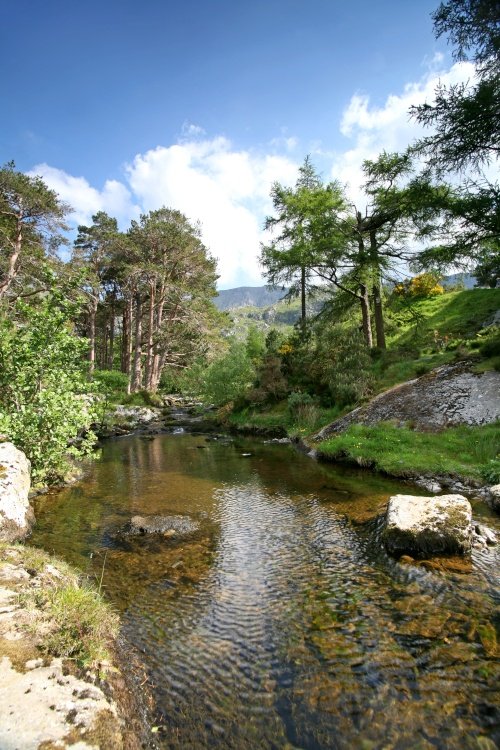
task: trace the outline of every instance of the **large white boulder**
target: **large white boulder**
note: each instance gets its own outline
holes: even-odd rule
[[[467,499],[461,495],[449,494],[440,496],[426,497],[407,495],[396,495],[390,498],[387,510],[385,529],[383,533],[384,542],[389,552],[397,556],[407,554],[417,557],[423,557],[435,554],[463,554],[470,552],[472,541],[472,509]]]
[[[22,539],[30,532],[34,519],[33,511],[29,503],[28,496],[30,485],[30,463],[23,452],[19,450],[10,442],[0,443],[0,541],[10,542]]]

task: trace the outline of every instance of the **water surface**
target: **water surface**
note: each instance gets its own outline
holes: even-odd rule
[[[302,748],[309,750],[324,748],[478,748],[492,750],[500,743],[497,630],[500,598],[497,577],[499,548],[476,550],[463,572],[437,571],[396,562],[385,553],[380,543],[380,516],[390,495],[409,487],[372,476],[318,464],[289,447],[242,439],[227,443],[179,433],[148,438],[134,437],[107,442],[86,479],[75,487],[38,499],[37,526],[30,542],[54,552],[100,579],[103,569],[103,588],[121,613],[125,638],[140,654],[158,705],[159,735],[166,748]],[[139,538],[127,540],[115,534],[134,514],[187,514],[200,522],[199,531],[186,539]],[[475,517],[499,530],[498,520],[484,505],[475,504]]]

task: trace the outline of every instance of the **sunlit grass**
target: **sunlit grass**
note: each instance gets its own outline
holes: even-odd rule
[[[478,427],[461,426],[447,429],[439,433],[418,432],[405,428],[396,427],[387,423],[382,423],[376,426],[351,425],[346,431],[319,444],[318,449],[325,457],[336,458],[344,458],[365,466],[369,466],[379,471],[401,476],[416,474],[449,474],[480,479],[500,453],[500,423]]]

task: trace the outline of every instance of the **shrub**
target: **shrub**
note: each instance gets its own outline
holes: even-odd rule
[[[500,355],[500,336],[494,338],[487,341],[481,345],[479,350],[481,355],[485,357],[494,357]]]
[[[17,311],[23,323],[16,325],[10,320],[1,321],[0,329],[0,428],[31,460],[33,478],[37,481],[51,482],[59,480],[68,469],[67,454],[78,456],[90,450],[96,437],[87,429],[96,419],[94,400],[85,395],[88,385],[81,369],[82,359],[88,343],[72,334],[69,322],[69,306],[55,294],[43,301],[36,310],[23,303],[17,303]],[[75,444],[74,439],[83,431],[86,435]]]
[[[111,392],[121,392],[126,391],[128,383],[128,378],[127,374],[116,370],[96,370],[94,373],[94,381],[105,389]]]
[[[202,396],[205,400],[218,406],[235,400],[247,391],[255,376],[255,369],[247,353],[245,344],[234,340],[230,345],[229,349],[223,356],[216,360],[208,367],[202,387]]]
[[[485,482],[489,484],[494,485],[500,483],[500,459],[491,459],[488,463],[481,471],[481,475]]]
[[[314,405],[316,402],[314,398],[307,392],[292,392],[287,399],[287,406],[289,414],[293,421],[298,421],[299,413],[304,413],[305,408]]]
[[[317,352],[317,358],[322,368],[321,379],[327,385],[334,403],[338,405],[346,405],[354,403],[370,394],[372,386],[371,363],[370,354],[364,342],[361,332],[355,327],[346,328],[338,326],[334,326],[322,333]]]

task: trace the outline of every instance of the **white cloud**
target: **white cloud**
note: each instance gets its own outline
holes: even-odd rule
[[[383,150],[390,151],[402,151],[415,139],[424,133],[423,128],[410,117],[409,110],[411,106],[433,101],[435,90],[439,83],[446,86],[474,80],[474,65],[466,62],[457,63],[448,71],[437,71],[432,68],[442,62],[442,56],[438,53],[431,62],[431,70],[419,81],[406,84],[402,93],[389,95],[382,106],[373,105],[368,95],[358,93],[353,95],[343,114],[340,126],[341,133],[352,142],[351,147],[334,159],[331,175],[349,186],[350,196],[357,202],[361,202],[361,192],[360,187],[363,180],[361,167],[364,159],[374,159]]]
[[[104,210],[117,217],[122,227],[139,214],[165,205],[182,211],[193,222],[200,221],[203,241],[219,262],[220,286],[229,286],[241,283],[264,283],[258,262],[264,217],[272,211],[270,188],[275,181],[288,185],[294,184],[303,154],[297,161],[292,155],[298,143],[284,128],[261,152],[236,148],[225,136],[209,138],[199,125],[185,122],[178,143],[158,147],[137,155],[125,168],[123,181],[108,180],[100,190],[90,185],[84,177],[76,177],[42,163],[33,169],[75,209],[74,223],[88,223],[98,210]],[[430,60],[426,75],[418,82],[408,83],[401,93],[390,94],[382,105],[374,104],[368,95],[355,93],[345,108],[339,128],[348,148],[333,151],[332,144],[309,144],[309,150],[318,161],[326,179],[335,178],[348,185],[351,198],[363,207],[361,189],[362,177],[361,166],[364,159],[375,158],[382,150],[401,151],[423,131],[408,115],[409,106],[432,100],[438,81],[446,85],[474,79],[474,67],[468,63],[457,63],[449,71],[437,72],[436,67],[442,65],[442,55]]]
[[[228,287],[239,283],[260,284],[264,282],[258,261],[264,218],[272,209],[270,192],[273,181],[290,184],[296,180],[298,165],[287,157],[276,154],[258,154],[243,150],[235,150],[229,140],[223,137],[202,138],[204,130],[189,123],[183,127],[183,139],[178,143],[167,147],[161,146],[138,155],[125,169],[124,182],[107,180],[102,190],[95,189],[84,177],[75,177],[47,164],[39,164],[30,173],[39,175],[75,210],[70,217],[75,224],[89,224],[93,215],[101,209],[118,218],[121,227],[126,228],[131,218],[137,218],[140,213],[166,206],[178,209],[194,222],[200,222],[203,240],[213,256],[218,259],[219,285]]]
[[[203,240],[219,263],[220,285],[230,285],[245,277],[248,283],[263,283],[258,261],[263,220],[270,208],[269,195],[272,183],[277,180],[288,184],[296,179],[297,165],[286,157],[271,155],[257,155],[247,151],[236,151],[226,138],[218,137],[211,140],[189,141],[167,147],[159,147],[137,156],[127,168],[127,178],[134,194],[146,211],[165,205],[179,209],[191,219],[200,221]]]
[[[105,211],[125,224],[138,213],[138,207],[133,205],[131,193],[123,183],[115,180],[107,180],[101,191],[91,186],[84,177],[74,177],[62,170],[43,163],[35,166],[29,174],[41,176],[47,185],[58,193],[62,200],[70,205],[73,211],[69,218],[76,224],[90,224],[92,215],[101,210]]]

